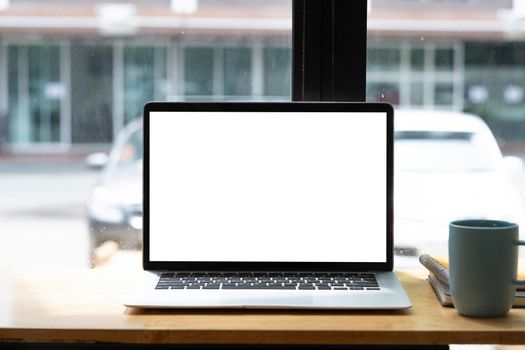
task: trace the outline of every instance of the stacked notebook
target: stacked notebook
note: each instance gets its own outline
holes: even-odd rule
[[[441,305],[449,307],[454,307],[450,293],[449,280],[448,262],[441,259],[434,258],[427,254],[422,254],[419,258],[420,263],[428,269],[429,274],[427,279],[435,292]],[[515,293],[513,307],[525,307],[525,291],[524,287],[518,287]]]

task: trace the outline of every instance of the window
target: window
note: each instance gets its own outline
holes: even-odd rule
[[[155,100],[165,100],[167,96],[168,79],[167,74],[167,48],[165,45],[151,46],[139,46],[129,45],[124,47],[123,53],[124,85],[123,93],[124,101],[124,122],[128,123],[142,115],[142,106],[147,102]]]
[[[223,67],[224,81],[224,93],[227,99],[230,96],[245,96],[250,94],[252,84],[251,73],[252,69],[251,62],[251,53],[249,49],[245,48],[225,48],[224,51]]]
[[[0,268],[37,267],[43,268],[88,267],[95,248],[109,239],[117,242],[121,248],[134,249],[140,246],[141,214],[141,169],[142,145],[140,121],[144,104],[152,100],[183,101],[246,101],[291,100],[291,0],[235,1],[195,1],[196,7],[182,7],[175,2],[131,0],[126,3],[83,0],[74,2],[46,1],[47,12],[42,15],[39,3],[19,0],[10,0],[2,11],[2,16],[17,17],[19,30],[7,24],[0,26],[0,156],[0,191],[10,200],[0,210],[4,230],[9,233],[0,245]],[[87,155],[89,165],[95,168],[108,164],[103,173],[90,170],[83,164]],[[75,21],[79,15],[85,16],[86,22]],[[164,17],[160,20],[156,12],[161,12]],[[50,25],[48,14],[54,19]]]
[[[136,0],[128,4],[81,1],[90,11],[90,24],[74,27],[68,19],[75,14],[70,4],[53,0],[47,3],[58,23],[50,27],[36,15],[36,5],[22,0],[11,0],[2,15],[23,18],[24,30],[18,32],[6,25],[0,29],[0,155],[5,161],[0,164],[0,190],[10,201],[0,212],[6,230],[12,233],[2,249],[18,254],[0,254],[0,265],[12,267],[20,264],[62,266],[64,256],[74,262],[71,266],[88,266],[95,223],[91,227],[86,208],[93,188],[100,185],[99,173],[86,171],[83,164],[84,156],[93,155],[89,162],[96,167],[108,160],[98,152],[108,153],[113,145],[129,136],[145,102],[152,100],[189,101],[249,101],[290,100],[292,79],[292,0],[241,1],[198,1],[196,9],[172,8],[168,1],[154,3],[168,15],[181,21],[160,21],[150,18],[144,1]],[[439,1],[373,0],[368,19],[368,42],[366,84],[366,100],[390,102],[396,107],[397,132],[421,131],[420,138],[396,141],[397,160],[424,165],[434,173],[396,164],[396,245],[401,249],[446,253],[447,221],[468,215],[503,218],[523,222],[523,170],[516,161],[511,174],[506,173],[504,156],[525,157],[525,68],[525,42],[521,31],[509,24],[502,13],[513,14],[512,1]],[[488,167],[461,167],[463,158],[481,159],[476,155],[489,153],[497,159],[498,176],[486,176]],[[468,140],[435,137],[437,130],[473,134]],[[114,201],[115,192],[97,190],[106,214]],[[128,202],[132,218],[140,214],[137,196]],[[475,190],[480,186],[504,193],[479,197]],[[115,13],[139,17],[141,21],[115,21]],[[345,85],[331,84],[334,97],[346,93]],[[467,211],[446,205],[452,198]],[[217,21],[203,20],[209,14],[217,17]],[[480,121],[490,127],[489,136]],[[132,6],[134,11],[124,11],[123,6]],[[31,246],[20,253],[19,246]],[[453,197],[443,198],[452,190]],[[130,231],[141,229],[134,224]],[[468,113],[476,115],[474,123]],[[445,157],[445,147],[451,157]]]
[[[505,43],[492,41],[483,43],[470,41],[466,43],[465,60],[467,67],[465,71],[465,89],[464,93],[465,109],[479,115],[483,116],[505,148],[505,144],[521,143],[525,134],[525,130],[523,126],[523,109],[525,105],[524,93],[525,89],[525,73],[523,69],[523,63],[525,59],[525,46],[523,42]]]
[[[214,52],[212,48],[199,47],[199,48],[190,47],[184,50],[184,73],[185,77],[184,81],[185,89],[185,94],[189,96],[212,96],[214,92],[214,70]]]
[[[496,218],[525,223],[525,214],[522,160],[525,154],[525,65],[525,44],[521,31],[511,25],[513,15],[517,13],[512,1],[390,1],[374,0],[371,5],[368,21],[367,101],[390,101],[396,108],[395,173],[395,244],[398,255],[397,266],[418,264],[403,255],[426,253],[447,257],[448,221],[464,218]],[[489,22],[496,26],[492,28],[486,27]]]
[[[240,43],[236,46],[226,45],[216,45],[210,46],[205,43],[185,46],[183,50],[184,68],[184,96],[182,100],[194,101],[202,100],[247,101],[276,100],[290,100],[291,92],[291,48],[287,46],[286,41],[276,39],[271,42],[265,41],[253,40],[247,43]]]
[[[266,47],[263,51],[264,72],[266,72],[263,77],[264,91],[264,95],[269,98],[282,100],[286,100],[291,94],[291,68],[291,51],[289,48],[279,47]]]
[[[11,141],[17,146],[24,146],[30,144],[45,144],[56,143],[60,141],[60,98],[63,91],[59,76],[59,67],[58,63],[60,48],[54,44],[44,45],[35,44],[31,45],[8,45],[9,75],[9,101],[13,107],[13,113],[16,117],[10,126]]]
[[[463,89],[463,76],[459,74],[463,69],[463,44],[455,41],[446,42],[441,39],[434,42],[412,40],[408,38],[395,39],[375,37],[369,41],[367,71],[368,88],[367,101],[377,101],[388,102],[401,107],[414,107],[435,108],[453,110],[463,110],[463,101],[461,96]]]
[[[114,81],[113,77],[115,68],[114,61],[113,47],[105,43],[100,45],[77,43],[73,42],[70,47],[70,63],[56,61],[66,66],[62,69],[71,71],[65,73],[70,76],[70,108],[64,112],[64,119],[69,117],[71,125],[67,132],[71,136],[65,136],[64,143],[70,142],[74,144],[87,144],[110,143],[115,132],[113,128],[114,104],[115,97],[113,93],[114,89]],[[64,82],[65,87],[69,82]]]

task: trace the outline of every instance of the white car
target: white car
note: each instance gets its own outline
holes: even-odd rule
[[[422,110],[399,110],[395,112],[394,201],[395,224],[394,235],[395,250],[397,254],[414,255],[425,252],[441,255],[447,254],[448,224],[451,220],[470,218],[484,218],[509,220],[521,224],[525,215],[525,205],[517,190],[511,182],[505,163],[493,134],[485,123],[478,116],[457,112]]]

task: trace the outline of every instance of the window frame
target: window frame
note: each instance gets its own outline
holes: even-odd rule
[[[293,0],[292,21],[292,101],[365,101],[366,93],[366,55],[368,2],[364,0]]]

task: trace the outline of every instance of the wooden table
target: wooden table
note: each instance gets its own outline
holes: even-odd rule
[[[413,308],[407,311],[398,312],[256,311],[174,311],[126,309],[121,303],[122,296],[133,282],[133,275],[111,270],[86,270],[82,271],[8,274],[0,272],[0,342],[66,342],[166,343],[187,344],[331,344],[335,345],[366,344],[525,344],[525,309],[513,309],[507,317],[494,319],[478,319],[459,316],[454,309],[441,307],[433,292],[421,273],[397,272],[413,303]]]

